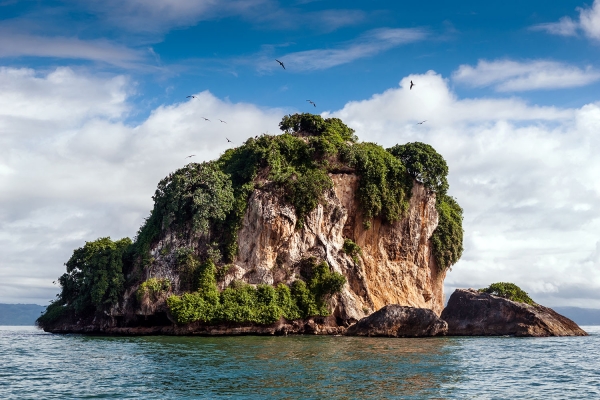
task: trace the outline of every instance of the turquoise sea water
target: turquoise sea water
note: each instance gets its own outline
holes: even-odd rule
[[[407,339],[296,336],[288,337],[113,337],[47,334],[32,327],[0,327],[0,399],[107,398],[179,399],[194,398],[320,398],[495,399],[522,399],[600,398],[600,327],[584,327],[592,336],[561,338],[441,338]]]

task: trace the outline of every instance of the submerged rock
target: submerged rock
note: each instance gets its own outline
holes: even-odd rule
[[[584,336],[588,335],[576,323],[551,309],[537,304],[533,305],[512,301],[504,298],[485,293],[472,289],[457,289],[451,296],[447,306],[441,314],[441,318],[448,323],[448,335],[459,336],[493,336],[506,335],[539,337],[550,336]]]
[[[445,335],[447,331],[447,323],[439,318],[432,310],[428,309],[409,307],[394,304],[386,306],[348,328],[346,334],[350,336],[373,336],[396,337],[420,337]]]

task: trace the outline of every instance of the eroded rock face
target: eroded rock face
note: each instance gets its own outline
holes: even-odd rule
[[[428,309],[401,306],[396,304],[386,306],[369,316],[362,319],[358,322],[348,328],[346,334],[350,336],[372,336],[395,337],[421,337],[445,335],[448,329],[447,323],[439,318],[432,310]]]
[[[344,275],[347,281],[342,291],[329,300],[329,307],[339,326],[347,326],[389,304],[401,304],[407,306],[430,309],[439,315],[444,305],[443,282],[446,273],[439,271],[432,255],[430,238],[438,223],[438,215],[435,205],[435,195],[416,182],[413,188],[407,215],[396,223],[387,224],[376,218],[369,229],[365,229],[360,205],[355,197],[359,178],[353,173],[329,174],[335,186],[325,194],[325,201],[307,215],[302,228],[296,228],[297,218],[294,209],[271,190],[258,188],[251,194],[238,236],[238,255],[217,284],[224,290],[234,279],[253,284],[265,284],[276,285],[281,282],[289,284],[300,277],[303,261],[310,257],[327,261],[333,270]],[[172,294],[180,294],[187,290],[185,283],[181,281],[176,259],[178,249],[185,248],[196,250],[210,245],[210,237],[184,238],[169,230],[151,249],[152,263],[144,271],[143,281],[150,278],[167,278],[172,284]],[[112,317],[135,315],[149,317],[155,312],[167,310],[164,300],[139,308],[135,299],[136,286],[127,291],[121,304],[110,313]],[[350,239],[361,247],[361,254],[354,258],[342,251],[345,239]]]
[[[505,335],[542,337],[547,336],[586,336],[587,334],[574,322],[551,309],[540,305],[530,305],[509,300],[472,289],[457,289],[450,298],[447,306],[440,317],[448,323],[448,335],[459,336],[490,336]]]
[[[428,193],[422,185],[414,184],[408,216],[393,224],[383,224],[381,220],[375,219],[368,230],[364,228],[362,212],[355,197],[359,178],[353,174],[331,174],[335,189],[327,193],[325,203],[309,214],[302,229],[296,229],[296,216],[293,209],[271,193],[257,190],[252,194],[238,238],[239,253],[235,263],[236,279],[242,279],[250,283],[289,283],[297,278],[299,261],[311,256],[327,261],[334,271],[341,273],[348,279],[342,293],[330,301],[335,316],[344,320],[358,320],[371,312],[391,303],[430,309],[439,314],[443,308],[443,280],[446,272],[440,273],[432,257],[429,239],[437,226],[438,216],[435,206],[435,196]],[[357,263],[342,250],[346,237],[359,245],[362,250]]]

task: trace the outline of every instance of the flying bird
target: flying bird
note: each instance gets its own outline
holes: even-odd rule
[[[412,90],[412,87],[415,85],[412,81],[411,79],[410,84],[410,90]]]
[[[283,62],[280,61],[276,59],[277,62],[281,65],[283,69],[286,69]]]
[[[231,143],[233,142],[226,137],[227,141],[230,143]]]
[[[427,122],[427,120],[423,120],[425,121],[418,122],[417,125],[420,125],[426,122]]]
[[[196,156],[194,155],[190,155],[188,156],[184,158],[190,158]]]
[[[203,117],[200,118],[203,118],[205,120],[210,122],[211,121],[207,118]]]
[[[220,119],[219,120],[220,122],[225,123],[227,122]]]
[[[314,106],[315,108],[316,106],[316,105],[313,101],[309,100],[305,100]]]
[[[186,96],[186,98],[196,98],[196,96],[192,95],[188,95],[190,96]]]

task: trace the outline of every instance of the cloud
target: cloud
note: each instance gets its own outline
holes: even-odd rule
[[[253,24],[257,24],[276,29],[298,29],[308,26],[324,31],[332,31],[344,26],[354,25],[365,19],[365,13],[360,10],[351,10],[337,9],[306,12],[299,8],[282,7],[277,0],[231,0],[227,1],[209,0],[190,1],[172,0],[156,0],[152,1],[134,0],[119,1],[115,0],[94,0],[86,3],[85,7],[111,23],[132,32],[147,33],[164,32],[176,27],[192,26],[201,21],[238,17],[246,20]]]
[[[562,36],[577,36],[578,32],[579,24],[571,19],[571,18],[567,16],[560,18],[558,22],[548,23],[544,23],[535,25],[530,28],[531,30],[544,31],[551,34]]]
[[[529,292],[532,297],[543,304],[600,307],[600,263],[597,255],[600,233],[600,161],[593,150],[600,146],[597,127],[600,123],[600,102],[575,109],[534,106],[517,99],[460,99],[450,91],[446,80],[432,72],[422,75],[413,75],[403,78],[399,86],[362,101],[350,102],[340,110],[325,114],[339,117],[356,130],[358,136],[387,146],[414,141],[429,143],[447,160],[450,170],[450,194],[455,197],[464,209],[465,253],[446,278],[447,295],[456,287],[483,287],[498,281],[514,282]],[[409,91],[410,79],[417,84]],[[427,119],[424,125],[416,125],[417,121]]]
[[[160,179],[189,161],[184,157],[196,153],[195,161],[214,159],[227,148],[226,135],[237,145],[248,137],[268,131],[276,134],[279,120],[288,110],[261,108],[251,104],[226,102],[205,91],[196,94],[197,99],[156,108],[147,119],[133,126],[124,122],[132,111],[128,98],[132,84],[125,76],[95,78],[65,68],[42,74],[36,70],[0,69],[0,203],[0,302],[48,302],[59,290],[50,283],[64,272],[63,264],[76,248],[99,237],[133,237],[152,207],[151,197]],[[520,99],[460,98],[448,87],[448,80],[431,71],[425,74],[405,76],[398,86],[361,101],[348,102],[342,109],[323,114],[338,116],[356,130],[359,137],[387,146],[414,141],[428,142],[446,158],[450,169],[450,192],[464,208],[465,254],[446,279],[446,287],[483,287],[498,281],[514,281],[542,304],[600,307],[600,180],[600,162],[594,149],[599,148],[600,102],[577,108],[544,107],[530,104]],[[21,103],[11,105],[14,99],[31,98],[29,109]],[[203,121],[202,117],[227,120],[228,125]],[[410,79],[417,85],[410,91]],[[422,126],[415,122],[426,119]]]
[[[499,60],[493,61],[479,60],[477,66],[462,65],[451,75],[454,81],[474,87],[494,86],[498,92],[511,91],[521,91],[545,89],[553,89],[577,87],[583,86],[600,80],[600,72],[589,66],[585,69],[557,62],[541,60],[522,62],[507,60]]]
[[[87,41],[72,37],[59,37],[37,36],[17,33],[4,30],[0,32],[0,57],[17,57],[26,56],[63,58],[88,60],[107,63],[123,67],[131,66],[136,63],[141,62],[144,58],[140,52],[121,46],[112,43],[106,40],[93,40]]]
[[[600,40],[600,0],[595,0],[591,8],[578,8],[580,15],[580,26],[581,28],[587,36],[593,39]]]
[[[544,23],[533,26],[529,29],[545,31],[551,34],[563,36],[577,36],[580,29],[584,34],[591,39],[600,40],[600,0],[594,0],[594,2],[590,8],[578,7],[577,10],[579,13],[579,21],[575,21],[567,16],[560,18],[558,22],[550,23]]]
[[[427,31],[419,28],[394,29],[390,28],[383,28],[370,31],[356,39],[348,43],[343,44],[336,48],[328,49],[316,49],[290,53],[277,57],[282,60],[290,71],[312,71],[326,69],[351,62],[363,58],[370,57],[395,47],[405,44],[424,40],[427,36]],[[271,62],[264,61],[273,57],[261,56],[257,63],[260,70],[271,70],[279,67]]]

